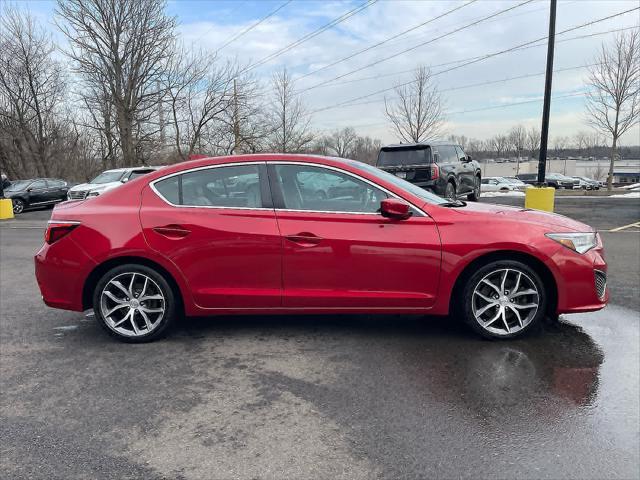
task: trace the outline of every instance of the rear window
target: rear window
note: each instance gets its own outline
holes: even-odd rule
[[[431,151],[428,146],[420,147],[413,146],[404,148],[384,148],[380,151],[377,164],[378,167],[393,166],[418,165],[422,165],[431,163]]]

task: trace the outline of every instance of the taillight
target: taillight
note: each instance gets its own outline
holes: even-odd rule
[[[430,177],[431,179],[435,179],[439,178],[439,167],[436,163],[432,163],[430,166]]]
[[[79,225],[79,222],[51,221],[48,225],[45,234],[44,239],[47,244],[52,244],[67,235]]]

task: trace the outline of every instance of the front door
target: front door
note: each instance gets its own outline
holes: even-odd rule
[[[389,196],[387,192],[351,174],[335,169],[304,164],[283,163],[268,166],[279,228],[283,237],[283,306],[290,308],[320,308],[397,310],[427,308],[434,303],[439,280],[440,260],[440,239],[433,220],[416,209],[413,216],[406,220],[394,220],[383,218],[378,212],[381,200]]]
[[[271,202],[264,163],[215,166],[175,175],[153,182],[152,187],[143,191],[141,221],[145,238],[149,246],[173,262],[185,277],[197,306],[210,309],[252,309],[281,307],[281,240]]]
[[[455,146],[456,156],[461,166],[460,173],[460,182],[464,189],[459,191],[472,192],[476,186],[475,182],[476,182],[475,168],[473,163],[468,160],[466,155],[459,146]]]

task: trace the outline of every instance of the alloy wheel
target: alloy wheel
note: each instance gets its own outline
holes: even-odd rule
[[[445,193],[445,197],[449,200],[456,200],[456,189],[454,184],[450,182],[448,182],[446,186]]]
[[[139,272],[126,272],[116,276],[109,281],[102,290],[100,298],[100,310],[107,326],[117,333],[127,337],[139,337],[147,335],[156,329],[160,324],[164,316],[166,308],[165,298],[158,284],[151,277]]]
[[[23,212],[24,208],[24,204],[22,200],[17,199],[13,201],[13,210],[14,214],[19,214]]]
[[[540,302],[540,295],[534,281],[525,273],[516,269],[503,268],[492,271],[481,279],[475,287],[472,296],[472,309],[476,322],[486,331],[499,336],[514,334],[524,329],[535,318]]]

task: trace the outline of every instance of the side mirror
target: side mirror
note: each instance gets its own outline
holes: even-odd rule
[[[380,212],[383,217],[388,218],[402,220],[406,219],[410,217],[412,213],[410,209],[410,205],[406,201],[395,198],[388,198],[381,201]]]
[[[472,159],[471,155],[467,155],[467,161],[472,161]]]
[[[25,191],[30,192],[34,190],[32,189],[34,188],[30,187]]]
[[[129,181],[129,178],[125,178],[121,180],[121,183],[125,183]]]

